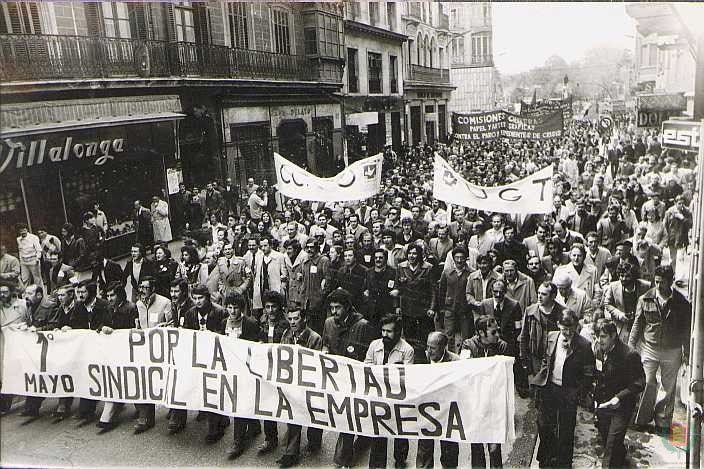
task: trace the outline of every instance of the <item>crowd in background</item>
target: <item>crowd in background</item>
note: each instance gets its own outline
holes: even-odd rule
[[[571,465],[574,421],[562,420],[559,434],[552,431],[576,402],[554,391],[568,386],[567,369],[549,370],[541,385],[541,373],[562,355],[549,347],[553,340],[577,347],[584,339],[595,345],[583,351],[585,368],[596,353],[596,370],[580,370],[579,391],[596,396],[599,392],[599,336],[613,336],[639,353],[645,377],[633,376],[635,397],[620,409],[634,413],[636,426],[651,424],[665,433],[671,424],[677,373],[688,352],[690,305],[675,285],[690,240],[696,164],[690,155],[662,149],[656,131],[638,132],[625,121],[607,132],[588,121],[575,121],[561,138],[542,141],[494,140],[480,143],[452,141],[446,145],[405,147],[397,153],[387,148],[384,155],[383,188],[377,196],[357,203],[323,203],[286,198],[267,182],[250,179],[242,188],[227,180],[188,190],[183,183],[170,204],[155,196],[150,209],[135,201],[135,240],[124,268],[104,256],[105,215],[98,205],[84,216],[80,228],[67,223],[57,235],[18,226],[17,259],[3,245],[0,263],[2,327],[19,323],[32,330],[91,328],[108,334],[114,329],[168,326],[207,330],[262,342],[296,343],[371,363],[430,363],[500,354],[515,356],[515,387],[521,398],[531,397],[531,384],[545,390],[535,395],[541,433],[540,466]],[[436,151],[470,182],[488,187],[514,182],[550,164],[554,165],[554,211],[550,214],[504,215],[491,210],[450,206],[432,197],[433,156]],[[260,431],[260,422],[234,418],[234,459]],[[289,425],[282,468],[299,463],[300,428]],[[348,467],[353,456],[353,436],[341,434],[335,453],[335,464]],[[605,438],[610,466],[623,462],[623,434]],[[230,420],[214,414],[207,415],[209,443],[221,438]],[[371,440],[370,467],[385,467],[386,439]],[[139,405],[136,432],[154,427],[154,406]],[[275,422],[264,422],[265,443],[260,452],[273,452],[278,442]],[[441,442],[444,467],[458,467],[456,444]],[[417,465],[432,466],[433,440],[418,445]],[[98,425],[110,429],[120,405],[105,404]],[[171,410],[167,429],[174,434],[186,425],[186,414]],[[95,415],[96,401],[81,400],[77,414],[88,419]],[[397,438],[393,454],[398,464],[405,463],[409,447]],[[488,445],[491,468],[501,465],[501,445]],[[42,400],[29,397],[25,409],[27,416],[37,416]],[[472,447],[472,464],[484,467],[484,447]],[[71,401],[61,401],[56,411],[60,420],[71,411]],[[170,250],[171,228],[184,242],[177,252]],[[309,450],[319,450],[320,434],[308,432]],[[623,418],[612,425],[624,434],[629,422]],[[657,399],[659,369],[665,398]],[[89,271],[79,283],[76,271]]]

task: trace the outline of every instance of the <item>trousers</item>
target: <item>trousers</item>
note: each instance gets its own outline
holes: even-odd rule
[[[633,409],[628,409],[615,411],[609,410],[597,409],[596,414],[597,419],[596,424],[604,449],[604,454],[602,458],[602,468],[619,468],[624,467],[626,456],[626,449],[624,445],[624,439],[627,431],[628,425],[633,413]]]
[[[635,418],[635,425],[645,425],[655,418],[655,425],[659,427],[670,428],[674,409],[675,392],[678,372],[681,365],[681,352],[679,348],[667,350],[657,350],[644,343],[641,356],[646,379],[645,389],[641,395]],[[657,373],[659,368],[665,396],[656,402],[658,392]]]
[[[552,383],[549,383],[537,392],[537,402],[538,412],[537,421],[540,440],[537,456],[538,461],[542,467],[571,467],[573,458],[574,434],[576,423],[577,403],[569,400],[563,388]]]
[[[434,452],[435,440],[427,439],[420,439],[418,443],[416,462],[416,468],[434,468]],[[458,468],[459,444],[456,442],[441,440],[440,445],[441,454],[440,461],[443,468]]]

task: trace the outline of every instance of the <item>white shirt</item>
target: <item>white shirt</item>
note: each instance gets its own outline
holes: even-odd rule
[[[562,386],[563,370],[565,361],[567,357],[568,349],[564,347],[564,337],[560,334],[556,345],[555,356],[553,366],[553,370],[551,380],[553,383],[559,386]]]
[[[133,261],[132,268],[132,276],[135,281],[139,281],[140,274],[142,265],[142,261],[137,262]]]

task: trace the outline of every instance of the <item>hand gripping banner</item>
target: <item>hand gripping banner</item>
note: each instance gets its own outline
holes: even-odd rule
[[[335,176],[330,178],[321,178],[314,175],[287,160],[277,153],[273,153],[279,192],[287,196],[304,200],[328,202],[364,200],[380,192],[383,155],[379,154],[356,162],[346,168]]]
[[[161,404],[170,408],[208,411],[226,415],[267,420],[369,436],[415,438],[435,438],[460,442],[504,443],[514,439],[514,413],[513,358],[501,356],[463,360],[429,365],[371,365],[293,345],[261,344],[206,332],[169,328],[116,331],[109,335],[84,330],[33,333],[6,328],[1,333],[4,352],[2,367],[2,393],[49,397],[71,396],[112,402]]]
[[[523,179],[504,186],[486,187],[471,184],[449,165],[443,158],[436,154],[434,162],[434,172],[433,197],[446,202],[466,207],[494,212],[509,213],[550,213],[554,210],[553,203],[553,166],[551,165]]]

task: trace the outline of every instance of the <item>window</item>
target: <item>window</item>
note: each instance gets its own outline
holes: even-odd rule
[[[287,11],[276,9],[272,9],[273,32],[274,40],[274,53],[290,55],[291,53],[290,28],[289,23],[289,15]]]
[[[239,3],[227,3],[227,9],[230,37],[230,43],[231,47],[240,48],[249,48],[248,33],[248,7],[247,3],[237,2]]]
[[[130,32],[129,15],[126,2],[101,2],[101,8],[103,19],[105,35],[106,37],[115,38],[130,38],[131,36]]]
[[[0,5],[0,33],[5,34],[42,34],[40,21],[39,6],[37,2],[2,2]]]
[[[455,39],[454,58],[459,60],[463,59],[464,55],[464,39],[463,37],[459,37]]]
[[[179,42],[195,42],[194,14],[190,2],[182,1],[174,3],[174,8],[176,39]]]
[[[368,52],[368,93],[382,93],[382,56],[378,53]]]
[[[396,2],[387,2],[386,5],[387,23],[390,30],[394,31],[397,29],[396,18]]]
[[[355,93],[359,92],[358,77],[358,50],[351,48],[347,48],[347,58],[348,80],[348,92]]]
[[[488,61],[490,54],[490,37],[486,34],[472,36],[472,63],[482,63]]]
[[[352,20],[355,20],[359,18],[361,13],[360,9],[360,5],[359,1],[354,1],[350,2],[350,15]]]
[[[397,61],[397,57],[391,54],[389,57],[390,81],[390,93],[398,93],[398,78]]]
[[[649,56],[648,65],[650,66],[654,66],[657,64],[657,60],[658,50],[656,45],[652,44],[649,47]]]
[[[483,3],[483,14],[484,24],[487,25],[490,23],[490,5],[489,3],[485,3],[484,5]]]
[[[370,24],[373,25],[377,25],[379,22],[379,2],[369,2],[369,16]]]
[[[304,35],[305,53],[308,55],[318,55],[324,57],[339,59],[343,58],[344,47],[343,46],[343,22],[340,16],[330,14],[319,11],[304,14]]]

